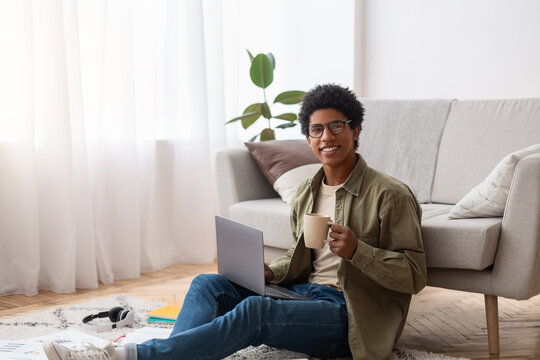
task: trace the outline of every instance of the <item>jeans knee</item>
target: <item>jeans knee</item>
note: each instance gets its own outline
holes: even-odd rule
[[[221,275],[215,274],[199,274],[193,279],[192,283],[195,284],[203,284],[219,282],[225,279]]]
[[[198,274],[193,280],[190,287],[194,287],[200,290],[203,289],[215,289],[220,288],[227,284],[228,280],[222,276],[217,274]]]

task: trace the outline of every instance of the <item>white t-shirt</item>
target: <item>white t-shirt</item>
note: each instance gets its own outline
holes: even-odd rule
[[[327,285],[335,288],[341,291],[341,286],[337,277],[337,271],[340,259],[338,256],[331,252],[327,243],[326,242],[322,249],[314,249],[313,271],[310,275],[308,281],[310,283],[315,283],[323,285]],[[344,184],[333,186],[325,185],[325,179],[323,179],[319,193],[315,201],[313,212],[319,214],[330,217],[333,222],[335,215],[336,191]]]

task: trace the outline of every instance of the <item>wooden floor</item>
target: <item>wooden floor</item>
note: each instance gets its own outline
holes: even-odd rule
[[[499,298],[500,338],[501,356],[489,356],[488,351],[483,295],[473,294],[428,287],[413,298],[407,324],[400,340],[399,346],[456,356],[460,356],[478,360],[489,359],[540,359],[540,295],[525,302]],[[118,294],[134,296],[148,300],[159,301],[181,305],[192,278],[199,273],[216,273],[216,264],[212,265],[175,265],[158,272],[143,275],[137,280],[118,281],[111,285],[101,285],[96,290],[81,290],[73,294],[57,294],[45,291],[34,297],[15,295],[0,297],[0,318],[4,318],[38,312],[51,307],[87,301],[94,298]]]

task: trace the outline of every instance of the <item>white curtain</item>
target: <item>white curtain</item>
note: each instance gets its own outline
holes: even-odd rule
[[[220,44],[220,6],[218,2],[162,0],[0,0],[0,295],[19,293],[33,296],[41,288],[62,293],[73,292],[77,288],[96,288],[98,281],[108,284],[118,279],[135,278],[142,272],[154,271],[174,263],[210,263],[215,257],[213,216],[216,210],[212,160],[215,152],[227,145],[227,130],[224,126],[223,73]]]

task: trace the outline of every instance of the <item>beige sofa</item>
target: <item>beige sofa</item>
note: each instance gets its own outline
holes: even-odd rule
[[[428,284],[432,286],[485,294],[489,347],[490,354],[499,354],[498,312],[497,296],[515,299],[527,299],[540,293],[540,154],[531,155],[521,160],[516,166],[503,217],[448,219],[449,211],[469,190],[482,181],[505,155],[531,145],[540,143],[540,99],[474,100],[385,100],[363,99],[366,115],[360,139],[359,151],[370,166],[395,177],[408,184],[423,206],[422,230],[428,268]],[[263,175],[246,148],[235,148],[218,153],[216,160],[220,211],[223,215],[263,230],[265,239],[265,255],[268,260],[280,255],[290,246],[292,239],[289,222],[289,207],[278,195]]]

